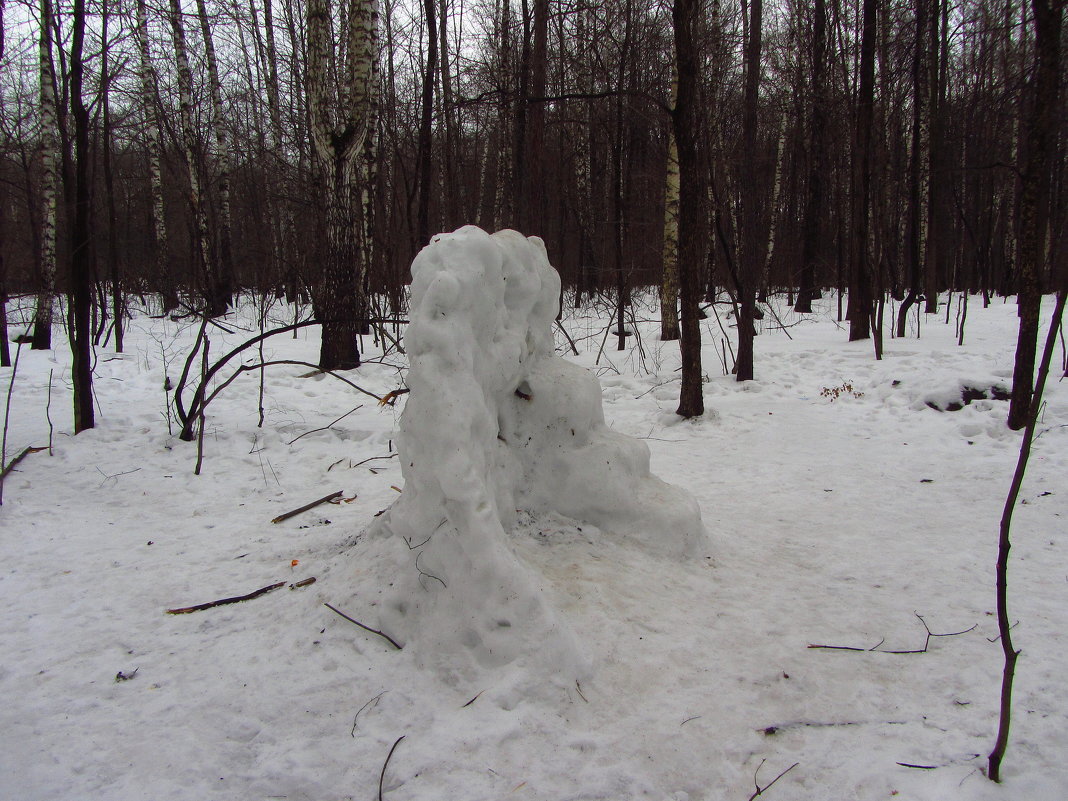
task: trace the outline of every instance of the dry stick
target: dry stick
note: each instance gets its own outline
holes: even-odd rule
[[[340,611],[340,610],[328,603],[324,603],[325,606],[343,618],[363,629],[369,632],[382,637],[385,639],[398,650],[402,650],[402,646],[400,645],[388,635],[381,631],[371,628]]]
[[[732,359],[736,364],[737,357],[736,357],[731,344],[730,339],[719,315],[714,302],[711,306],[715,317],[724,339],[722,340],[726,343],[726,347],[730,349],[730,354]]]
[[[295,442],[303,437],[313,433],[330,429],[334,425],[357,410],[362,408],[363,404],[361,404],[352,409],[325,426],[307,431],[287,443],[287,445],[291,445]]]
[[[285,586],[286,582],[282,581],[259,589],[245,595],[226,598],[193,606],[166,610],[168,614],[184,614],[204,610],[215,607],[250,600],[261,596]]]
[[[13,363],[5,405],[5,411],[2,435],[2,439],[0,439],[0,467],[3,467],[3,471],[0,475],[0,505],[2,505],[3,497],[3,480],[9,471],[5,465],[6,459],[6,448],[11,398],[22,346],[23,342],[19,341],[17,345],[16,354]]]
[[[201,404],[199,411],[199,429],[197,439],[197,456],[194,474],[198,476],[201,474],[203,459],[203,444],[204,440],[206,423],[205,410],[205,405]],[[202,363],[202,386],[206,380],[205,376],[208,368],[208,357],[210,345],[210,339],[205,335],[203,339],[204,345]]]
[[[332,493],[289,512],[287,512],[273,519],[271,522],[276,524],[309,510],[321,504],[332,500],[343,495],[343,491],[337,491]]]
[[[50,369],[45,413],[47,422],[49,427],[49,436],[47,449],[51,457],[53,454],[53,443],[54,427],[50,415],[50,408],[52,389],[53,370]]]
[[[753,801],[771,787],[786,774],[799,765],[799,763],[795,763],[783,771],[773,780],[768,784],[761,788],[757,781],[757,775],[760,769],[767,760],[762,760],[754,774],[754,784],[757,790],[749,797],[748,801]]]
[[[31,454],[47,450],[47,447],[43,446],[36,447],[32,446],[28,446],[2,468],[4,469],[0,473],[0,479],[4,479],[11,473],[18,463],[22,461],[27,456]]]
[[[1007,580],[1008,558],[1011,545],[1010,534],[1012,514],[1018,499],[1030,454],[1043,392],[1068,293],[1062,290],[1058,295],[1043,353],[1027,425],[1022,439],[1018,461],[1006,500],[1000,524],[998,557],[996,567],[997,617],[1004,658],[1000,705],[999,725],[995,745],[988,757],[988,777],[995,782],[1000,782],[1000,766],[1007,746],[1011,715],[1011,697],[1016,662],[1019,654],[1012,645],[1007,604]]]
[[[782,330],[792,342],[793,338],[789,333],[786,326],[778,314],[770,301],[764,304],[772,316],[779,325],[780,330]]]
[[[377,706],[377,702],[389,691],[383,691],[364,704],[357,712],[354,717],[352,728],[350,733],[353,738],[355,738],[358,727],[358,718],[360,714],[373,705]]]
[[[572,352],[576,357],[580,354],[574,341],[565,328],[560,320],[555,320],[556,324],[567,340],[571,348]]]
[[[361,465],[371,461],[389,459],[397,457],[398,455],[397,453],[393,453],[385,456],[370,457],[350,466],[354,468]]]
[[[401,741],[405,739],[405,735],[403,735],[397,739],[391,748],[382,767],[382,770],[380,775],[378,791],[378,801],[382,801],[383,791],[383,785],[385,772],[389,762],[394,752]]]
[[[880,650],[880,646],[885,642],[885,638],[881,639],[878,643],[870,648],[834,645],[810,644],[806,647],[810,649],[837,650],[865,652],[871,652],[901,655],[926,653],[931,639],[935,637],[945,637],[958,636],[976,630],[978,623],[964,630],[945,633],[935,633],[930,630],[925,621],[924,617],[915,612],[914,614],[925,628],[926,636],[924,646],[920,649],[894,650]]]

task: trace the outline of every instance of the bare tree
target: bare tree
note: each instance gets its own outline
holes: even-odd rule
[[[339,92],[333,92],[328,84],[332,45],[329,0],[308,0],[308,37],[307,90],[311,137],[317,173],[322,176],[325,199],[326,247],[322,278],[312,292],[316,316],[322,325],[322,341],[319,364],[322,369],[350,369],[360,365],[357,334],[359,302],[364,266],[360,263],[351,198],[357,159],[368,133],[377,33],[377,6],[374,0],[348,0],[344,47],[344,67]]]
[[[1057,133],[1055,111],[1058,107],[1061,56],[1061,31],[1065,0],[1032,0],[1035,31],[1035,63],[1031,109],[1026,125],[1027,157],[1021,169],[1020,231],[1018,275],[1018,302],[1019,328],[1008,422],[1010,429],[1018,430],[1026,426],[1032,413],[1032,401],[1043,274],[1048,266],[1047,230],[1049,221],[1050,176]]]
[[[679,269],[681,304],[681,324],[682,384],[677,414],[688,418],[704,414],[699,298],[701,293],[702,266],[704,262],[703,235],[707,228],[705,217],[706,183],[702,170],[698,144],[701,132],[698,81],[700,59],[696,33],[701,17],[701,3],[697,0],[675,0],[672,16],[678,80],[676,98],[672,114],[673,129],[678,148],[678,161],[680,178],[679,249]]]
[[[32,345],[33,349],[51,349],[52,309],[55,291],[56,256],[56,198],[59,180],[57,168],[58,142],[56,83],[52,59],[54,18],[51,0],[41,0],[40,7],[39,55],[40,87],[40,118],[41,122],[40,145],[41,177],[41,231],[40,252],[41,272]]]

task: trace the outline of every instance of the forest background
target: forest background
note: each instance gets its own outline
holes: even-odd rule
[[[50,344],[53,297],[66,294],[82,383],[90,381],[89,342],[121,345],[125,297],[159,293],[164,311],[219,315],[241,290],[310,299],[324,333],[320,367],[352,367],[360,362],[354,335],[369,322],[401,318],[410,259],[436,233],[467,223],[540,235],[576,304],[598,292],[615,298],[621,348],[631,287],[662,285],[665,340],[680,336],[675,309],[681,276],[683,320],[717,298],[732,305],[738,321],[734,370],[741,381],[753,376],[752,321],[769,292],[784,291],[800,313],[828,286],[849,300],[850,339],[901,333],[915,303],[936,313],[940,290],[1019,294],[1026,341],[1035,341],[1039,293],[1063,286],[1066,206],[1061,51],[1063,0],[817,0],[813,2],[609,2],[425,0],[421,5],[353,0],[148,3],[143,0],[4,2],[0,120],[0,295],[36,295],[34,347]],[[1014,398],[1011,425],[1022,428],[1033,382],[1029,373],[1016,383],[1026,397]],[[79,429],[92,425],[92,409],[83,386]],[[0,325],[2,355],[8,364],[7,325]],[[884,320],[886,299],[894,298],[896,320]]]

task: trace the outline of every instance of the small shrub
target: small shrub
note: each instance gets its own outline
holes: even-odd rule
[[[842,396],[851,396],[860,399],[865,393],[854,390],[853,385],[849,382],[845,382],[839,386],[833,387],[824,387],[821,391],[821,397],[829,398],[832,403]]]

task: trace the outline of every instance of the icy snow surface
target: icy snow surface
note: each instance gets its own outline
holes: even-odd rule
[[[510,547],[506,533],[514,525],[518,510],[560,513],[617,534],[627,534],[655,552],[693,559],[708,551],[696,501],[684,490],[668,485],[649,474],[649,449],[643,441],[611,430],[604,423],[600,386],[594,374],[555,355],[551,328],[559,310],[560,281],[540,240],[507,230],[492,235],[470,226],[438,237],[419,254],[412,265],[411,322],[404,339],[411,366],[406,380],[411,392],[400,421],[399,455],[405,490],[381,525],[401,541],[393,545],[400,557],[394,597],[382,608],[382,629],[419,650],[421,660],[456,681],[475,678],[477,667],[497,667],[522,658],[539,666],[532,675],[568,686],[588,673],[578,641],[546,600],[543,587]]]
[[[0,799],[16,801],[375,800],[386,755],[402,735],[382,778],[385,801],[572,800],[741,801],[798,762],[761,800],[1060,801],[1068,797],[1068,530],[1068,381],[1052,381],[1014,524],[1010,604],[1019,659],[1012,732],[1000,787],[981,774],[996,728],[1001,656],[994,616],[993,572],[998,522],[1021,439],[1004,427],[1006,403],[980,399],[955,412],[936,412],[925,400],[1010,382],[1017,319],[1013,302],[970,300],[963,348],[943,315],[925,317],[875,362],[869,342],[847,343],[830,296],[803,318],[775,299],[791,340],[769,314],[756,344],[757,380],[740,385],[721,373],[721,333],[714,317],[702,322],[707,416],[692,422],[678,420],[678,345],[658,342],[653,294],[637,295],[629,350],[598,352],[612,317],[608,301],[565,309],[563,324],[582,352],[571,360],[599,375],[607,428],[647,443],[654,472],[698,498],[714,549],[681,561],[555,513],[521,513],[503,545],[559,622],[565,620],[591,670],[578,684],[563,672],[548,690],[530,674],[546,668],[529,653],[504,666],[429,665],[418,642],[400,651],[328,610],[325,601],[373,628],[384,602],[397,598],[398,565],[414,566],[398,539],[363,534],[371,520],[408,491],[395,450],[401,408],[382,407],[337,379],[288,365],[266,368],[264,428],[257,428],[258,373],[239,376],[209,406],[203,475],[194,477],[195,449],[166,431],[164,375],[176,379],[197,325],[136,313],[122,356],[102,346],[95,365],[100,427],[72,437],[68,352],[58,327],[54,352],[22,351],[12,399],[8,454],[49,441],[45,406],[51,371],[55,453],[30,454],[5,482],[0,528]],[[380,396],[402,384],[407,362],[367,342],[366,365],[344,376]],[[209,332],[215,354],[255,334],[257,311],[250,303]],[[267,340],[264,358],[314,361],[318,337],[307,329]],[[164,611],[315,576],[315,584],[184,616]],[[345,498],[273,525],[271,519],[337,489]],[[879,651],[921,648],[925,635],[917,611],[935,632],[975,631],[931,641],[927,654],[895,655]],[[297,310],[273,306],[268,325],[291,323]],[[809,643],[871,648],[876,652],[814,650]],[[30,312],[32,301],[12,301],[12,320]],[[0,393],[5,394],[12,370],[0,368]]]

